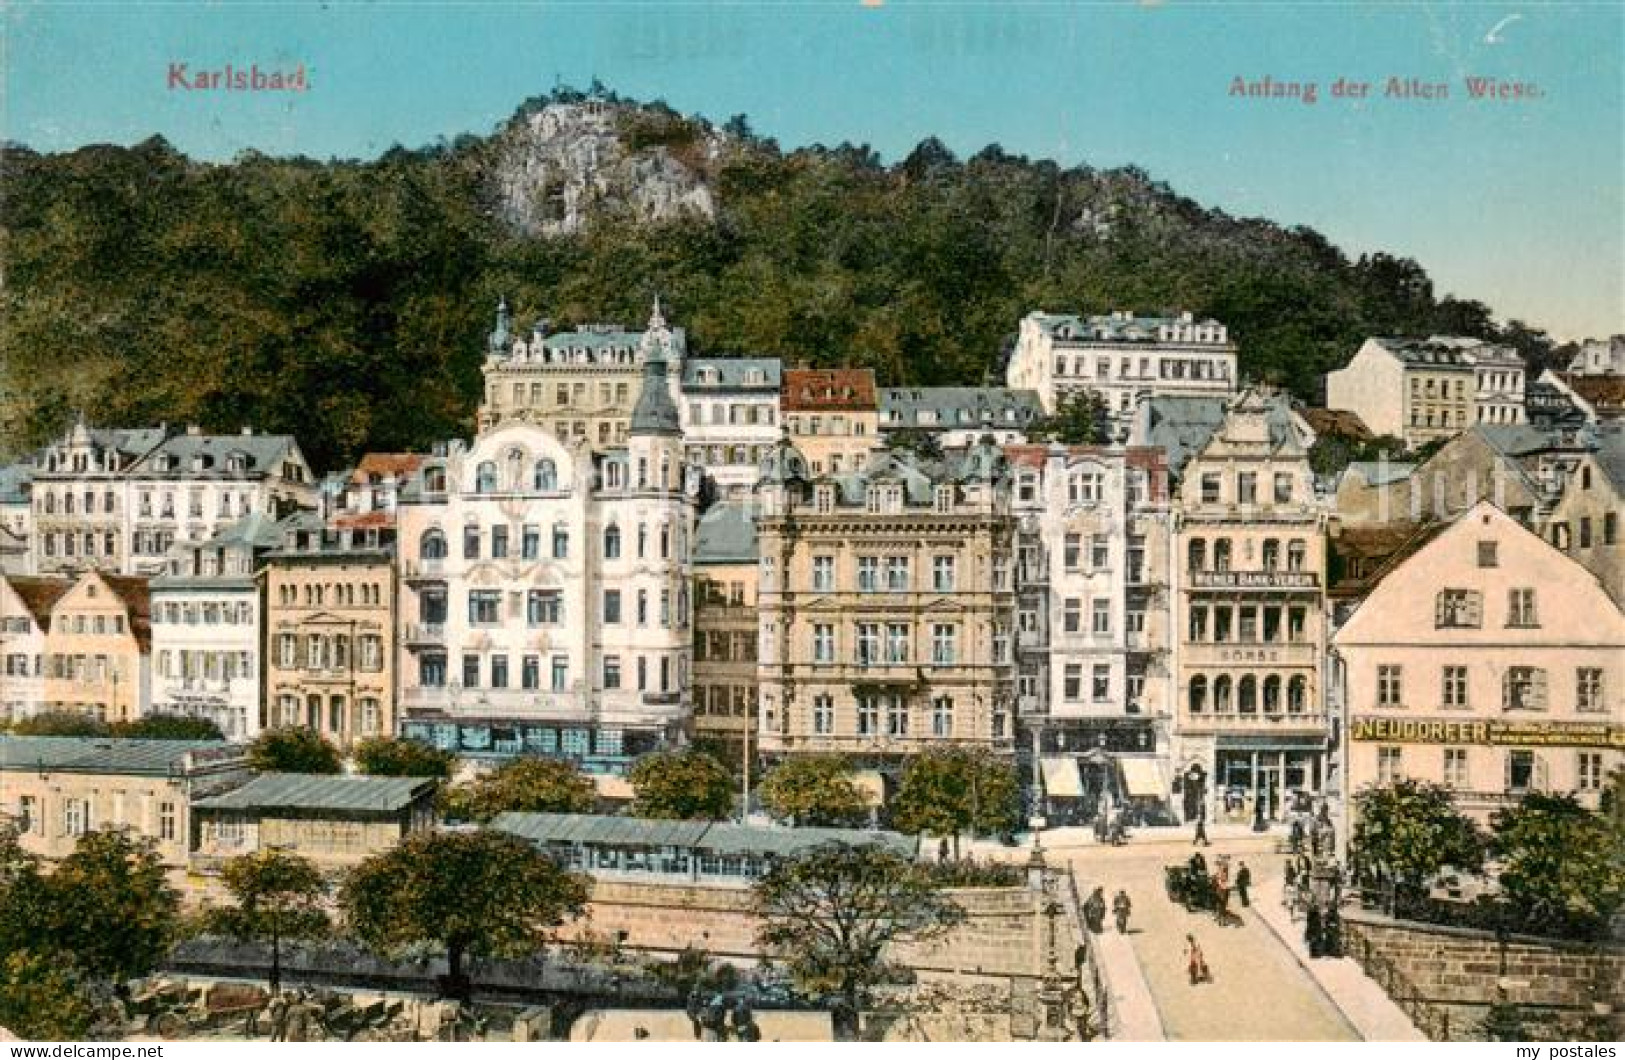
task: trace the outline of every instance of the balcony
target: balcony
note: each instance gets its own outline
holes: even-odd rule
[[[440,581],[445,580],[447,560],[443,558],[421,559],[405,561],[402,566],[403,577],[409,582]]]
[[[1281,712],[1240,713],[1233,711],[1222,713],[1205,712],[1192,714],[1187,708],[1182,708],[1180,726],[1183,731],[1264,733],[1273,732],[1309,732],[1329,734],[1331,727],[1331,715],[1320,711],[1299,713]]]
[[[489,715],[544,717],[563,717],[573,715],[585,715],[587,706],[583,697],[573,692],[555,692],[551,690],[468,688],[458,685],[402,687],[397,701],[404,711],[421,710],[444,711],[454,716],[481,717]]]
[[[446,642],[445,623],[437,622],[432,623],[422,622],[407,624],[404,631],[403,642],[407,647],[432,646],[441,646]]]

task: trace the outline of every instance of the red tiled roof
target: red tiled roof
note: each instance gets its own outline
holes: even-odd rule
[[[857,411],[873,411],[877,409],[875,375],[872,369],[789,369],[784,372],[781,394],[782,407],[786,411],[848,410]]]
[[[72,583],[69,579],[58,577],[13,575],[6,579],[42,631],[50,628],[50,615],[56,603],[71,587]]]
[[[145,578],[101,573],[101,577],[115,594],[125,603],[130,615],[131,629],[144,653],[150,651],[150,641],[151,637],[150,622],[151,609],[149,581]]]
[[[389,528],[395,525],[394,513],[380,510],[361,513],[334,516],[330,521],[334,529],[360,529]]]
[[[1371,441],[1374,436],[1357,413],[1346,410],[1337,410],[1322,408],[1302,407],[1297,410],[1316,435],[1328,435],[1345,437],[1360,441]]]
[[[1129,466],[1147,472],[1151,495],[1150,500],[1159,501],[1167,497],[1167,459],[1165,451],[1157,447],[1137,446],[1122,450],[1125,462]],[[1051,449],[1050,445],[1039,443],[1005,445],[1002,451],[1012,466],[1041,469]],[[1075,445],[1062,447],[1068,457],[1083,457],[1090,456],[1105,458],[1114,452],[1107,447],[1098,445]]]
[[[1585,376],[1568,373],[1559,373],[1559,379],[1600,413],[1625,411],[1625,377],[1612,375],[1596,376]]]
[[[350,476],[350,482],[356,484],[366,484],[372,481],[374,476],[381,480],[393,477],[398,480],[406,478],[417,471],[426,458],[423,454],[400,453],[369,453],[364,455]]]

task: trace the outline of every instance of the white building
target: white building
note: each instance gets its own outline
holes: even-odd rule
[[[150,580],[154,670],[151,714],[193,716],[214,722],[228,741],[251,741],[261,729],[261,642],[262,611],[255,574],[258,556],[281,545],[280,527],[268,515],[252,514],[203,544],[182,549],[172,561],[170,572]]]
[[[39,712],[44,704],[46,641],[55,604],[73,585],[67,578],[0,574],[0,721],[16,721]]]
[[[400,679],[403,734],[469,755],[548,754],[574,759],[592,772],[619,772],[636,756],[674,740],[687,716],[691,655],[689,557],[698,475],[685,473],[679,414],[671,395],[664,360],[654,355],[643,366],[642,393],[630,417],[627,444],[596,450],[581,442],[567,447],[544,425],[511,421],[423,463],[416,488],[403,492],[398,513],[403,627]]]
[[[1000,446],[1024,443],[1031,425],[1043,416],[1042,403],[1035,391],[990,387],[913,387],[878,390],[879,428],[883,435],[903,431],[915,431],[935,438],[944,451],[966,449],[987,437]]]
[[[1237,356],[1226,326],[1212,319],[1198,320],[1188,311],[1177,316],[1141,316],[1119,310],[1108,315],[1085,316],[1031,312],[1021,321],[1017,342],[1007,365],[1006,382],[1013,389],[1036,390],[1046,412],[1054,412],[1061,400],[1070,394],[1093,391],[1103,398],[1111,415],[1120,419],[1130,414],[1139,395],[1232,395],[1237,388]]]
[[[722,498],[738,498],[748,494],[756,482],[759,466],[782,433],[780,410],[781,364],[777,358],[693,358],[682,364],[681,387],[678,399],[687,462],[702,470]]]
[[[1607,339],[1589,339],[1585,340],[1567,368],[1569,374],[1584,376],[1625,376],[1625,335],[1615,335]]]

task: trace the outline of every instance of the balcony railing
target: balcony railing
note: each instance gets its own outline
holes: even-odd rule
[[[1289,729],[1308,729],[1330,731],[1330,714],[1323,712],[1309,712],[1295,713],[1284,711],[1249,713],[1204,711],[1195,714],[1187,709],[1181,711],[1186,728],[1210,728],[1220,730],[1266,731]]]
[[[412,623],[405,626],[404,642],[409,645],[438,645],[444,643],[446,635],[444,623]]]
[[[447,561],[443,558],[407,560],[403,565],[403,576],[409,580],[440,579],[446,577],[446,567]]]

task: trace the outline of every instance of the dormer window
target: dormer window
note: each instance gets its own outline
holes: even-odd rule
[[[833,486],[825,484],[817,486],[814,492],[815,510],[820,514],[830,514],[834,508],[835,491]]]
[[[228,472],[240,474],[247,471],[247,457],[241,453],[234,453],[228,456],[226,464],[226,469]]]
[[[938,485],[935,490],[935,509],[937,513],[949,513],[953,510],[955,489],[950,485]]]

